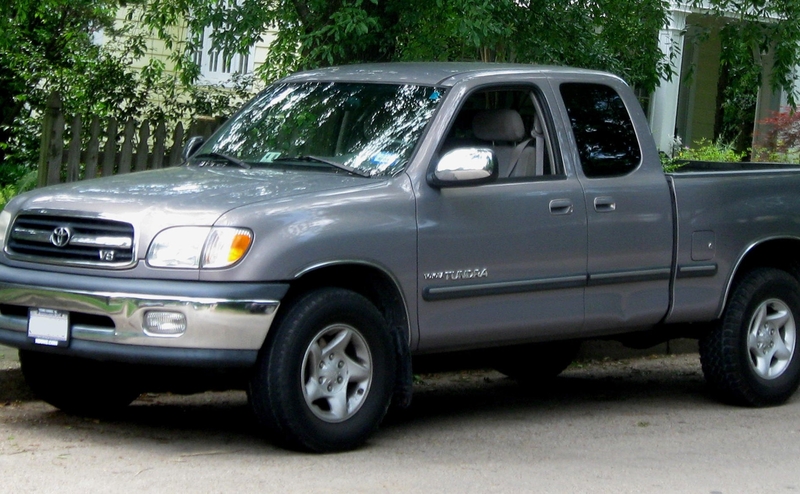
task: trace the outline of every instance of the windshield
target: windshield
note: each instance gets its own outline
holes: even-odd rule
[[[300,83],[280,83],[267,88],[207,142],[195,155],[194,161],[222,156],[229,162],[233,159],[251,166],[312,166],[370,177],[393,175],[404,168],[424,128],[431,117],[444,91],[436,88],[406,85],[304,82]]]

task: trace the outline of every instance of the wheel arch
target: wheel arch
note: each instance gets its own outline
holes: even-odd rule
[[[800,260],[793,258],[800,249],[800,238],[791,236],[782,236],[763,239],[752,243],[744,250],[735,264],[728,279],[717,317],[722,317],[728,303],[732,291],[736,286],[749,272],[761,267],[770,267],[786,271],[800,281]]]
[[[404,329],[407,340],[411,341],[408,307],[398,281],[385,269],[374,264],[360,261],[339,261],[317,265],[307,268],[296,274],[285,299],[289,300],[315,288],[332,287],[347,289],[360,294],[372,302],[384,316],[390,327],[400,327]]]
[[[315,289],[324,288],[340,288],[350,290],[363,296],[373,304],[384,317],[390,330],[397,357],[396,379],[393,404],[402,408],[410,406],[413,384],[413,376],[411,366],[411,355],[412,329],[408,305],[402,291],[399,281],[384,268],[375,264],[361,261],[339,261],[312,266],[297,273],[284,300],[287,307],[291,305],[292,301]],[[277,318],[281,318],[280,309]]]

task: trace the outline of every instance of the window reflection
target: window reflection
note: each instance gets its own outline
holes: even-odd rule
[[[589,177],[619,176],[633,171],[641,162],[641,154],[637,137],[629,115],[623,101],[613,88],[598,84],[566,83],[561,85],[560,89],[570,120],[584,174]]]
[[[406,164],[425,126],[430,119],[443,92],[441,89],[406,85],[329,83],[284,83],[271,86],[255,99],[204,146],[197,154],[217,152],[238,158],[250,164],[268,166],[279,162],[283,166],[324,166],[323,161],[334,162],[365,176],[388,176],[400,171]]]

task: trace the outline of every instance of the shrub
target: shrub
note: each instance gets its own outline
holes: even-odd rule
[[[688,147],[680,149],[674,157],[676,161],[700,161],[723,162],[741,162],[747,153],[735,151],[733,143],[727,142],[723,142],[719,140],[712,142],[707,139],[703,138],[695,142],[695,147],[689,148]]]
[[[673,157],[662,155],[661,161],[664,172],[673,172],[682,166],[688,161],[731,162],[740,162],[745,157],[746,153],[742,152],[736,152],[733,143],[719,140],[713,142],[705,138],[696,141],[694,147],[686,147],[676,146]]]
[[[753,148],[753,161],[800,163],[800,112],[794,111],[787,106],[778,111],[773,112],[771,116],[759,121],[759,126],[768,130],[756,136],[757,145]]]

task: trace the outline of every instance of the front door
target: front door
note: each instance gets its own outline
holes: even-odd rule
[[[419,249],[419,303],[420,351],[432,351],[518,343],[551,338],[555,335],[580,334],[584,318],[584,293],[586,278],[586,213],[583,193],[577,177],[566,173],[550,136],[554,134],[553,123],[535,86],[528,89],[483,88],[470,96],[462,106],[443,144],[443,153],[449,147],[476,147],[493,149],[500,160],[501,176],[494,182],[476,186],[435,188],[425,185],[418,195]],[[495,117],[521,119],[525,134],[518,143],[514,134],[490,136],[493,128],[513,129],[515,124],[487,125]],[[514,152],[523,141],[528,141],[525,152]],[[526,161],[515,160],[513,155],[527,155]]]

